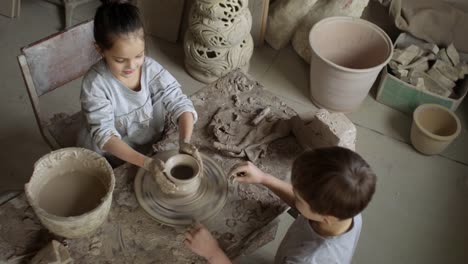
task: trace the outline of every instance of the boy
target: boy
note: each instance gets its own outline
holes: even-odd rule
[[[369,166],[359,155],[352,151],[341,147],[331,147],[307,151],[299,156],[295,161],[293,165],[290,184],[263,172],[250,162],[237,165],[231,172],[239,182],[262,184],[267,187],[276,194],[290,206],[296,209],[301,213],[289,229],[278,249],[275,259],[275,263],[311,263],[315,264],[326,263],[351,263],[352,258],[359,238],[361,227],[361,213],[369,203],[375,191],[376,177]],[[198,224],[187,232],[185,244],[195,253],[206,258],[208,262],[218,264],[231,263],[209,232],[202,225]]]

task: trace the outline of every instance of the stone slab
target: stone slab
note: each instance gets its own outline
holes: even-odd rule
[[[324,109],[319,109],[312,120],[305,120],[298,117],[293,119],[293,132],[303,148],[309,148],[311,149],[323,147],[338,146],[347,148],[354,151],[356,142],[356,128],[352,122],[342,113],[331,113]]]

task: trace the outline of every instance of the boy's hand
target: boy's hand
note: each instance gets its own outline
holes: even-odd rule
[[[215,238],[211,234],[204,226],[197,222],[194,227],[189,229],[185,234],[185,238],[186,238],[184,242],[187,247],[196,254],[205,258],[209,261],[215,258],[220,254],[224,254],[220,248]]]
[[[250,162],[244,162],[238,164],[233,168],[229,174],[229,175],[233,175],[238,182],[253,183],[255,183],[262,184],[267,175],[261,170],[252,163]]]
[[[203,162],[200,154],[198,150],[194,145],[190,143],[185,141],[181,141],[180,143],[179,141],[179,153],[181,153],[189,155],[193,157],[198,161],[200,168],[201,175],[203,175]]]

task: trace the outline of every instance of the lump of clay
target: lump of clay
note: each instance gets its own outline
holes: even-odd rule
[[[342,113],[331,113],[324,109],[319,109],[315,115],[311,120],[303,119],[297,116],[292,119],[292,130],[301,146],[305,149],[310,149],[335,146],[345,147],[354,151],[355,150],[356,136],[356,128],[352,122]]]
[[[69,253],[68,249],[63,245],[57,241],[53,240],[46,246],[37,253],[31,261],[30,264],[70,264],[74,262]]]

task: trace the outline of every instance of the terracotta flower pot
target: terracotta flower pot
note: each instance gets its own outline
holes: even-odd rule
[[[416,108],[413,114],[413,122],[411,130],[411,141],[415,149],[426,155],[432,155],[441,153],[453,140],[459,136],[461,129],[461,125],[457,116],[450,110],[440,105],[434,104],[423,104]]]

